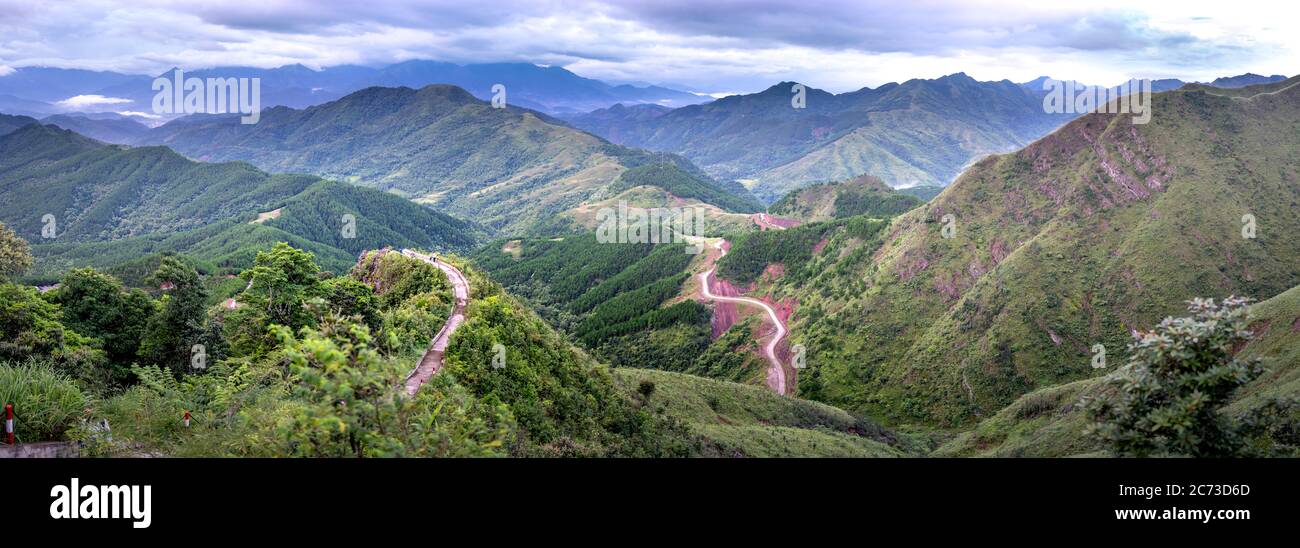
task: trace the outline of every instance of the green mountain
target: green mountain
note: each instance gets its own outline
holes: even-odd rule
[[[924,185],[897,189],[896,190],[900,193],[916,197],[924,202],[932,199],[940,193],[941,193],[944,187],[938,186]]]
[[[186,155],[205,161],[243,160],[271,172],[306,172],[389,191],[495,229],[516,233],[573,208],[602,191],[629,169],[655,164],[689,165],[683,160],[617,146],[534,111],[514,107],[497,109],[455,86],[433,85],[416,90],[405,88],[368,88],[329,103],[301,110],[279,107],[264,111],[258,124],[244,125],[232,116],[187,117],[152,131],[147,142],[167,145]],[[761,206],[741,188],[720,186],[690,167],[676,171],[664,185],[686,190],[688,195],[720,201],[717,205],[742,211],[755,211]]]
[[[150,128],[128,117],[115,118],[111,117],[92,117],[84,115],[69,114],[50,116],[42,119],[41,124],[54,125],[106,143],[128,144],[141,139],[149,132]]]
[[[817,184],[793,191],[770,206],[768,212],[777,216],[796,219],[807,222],[828,220],[859,215],[875,217],[890,217],[907,211],[921,204],[924,200],[895,191],[878,178],[867,175],[863,175],[848,181]]]
[[[466,250],[475,244],[481,229],[390,194],[304,175],[269,175],[241,162],[210,164],[191,161],[163,147],[131,148],[104,144],[55,127],[31,124],[0,138],[0,188],[9,199],[0,205],[0,220],[34,245],[38,261],[30,276],[47,280],[72,267],[89,265],[103,268],[128,263],[159,252],[184,252],[215,268],[239,269],[248,265],[257,250],[282,240],[314,252],[328,268],[344,272],[362,250],[386,246],[416,246],[445,250]],[[344,235],[345,214],[354,216],[356,228]],[[56,238],[42,237],[51,215]]]
[[[759,198],[772,201],[794,189],[818,182],[846,180],[868,172],[894,185],[945,185],[973,160],[986,154],[1014,150],[1045,134],[1069,119],[1066,115],[1044,114],[1041,92],[1009,82],[978,82],[961,73],[932,80],[915,80],[837,95],[805,87],[805,108],[792,108],[794,82],[783,82],[757,94],[729,96],[707,104],[689,106],[662,113],[641,109],[613,107],[570,119],[576,125],[621,144],[682,154],[702,167],[706,172],[722,180],[744,180]]]
[[[130,148],[107,145],[52,126],[30,125],[0,138],[0,186],[11,199],[0,206],[0,216],[32,243],[42,240],[42,216],[53,215],[60,241],[89,241],[108,240],[157,232],[169,232],[197,228],[233,216],[270,210],[275,201],[297,193],[320,179],[294,175],[270,176],[244,163],[206,164],[192,161],[163,147]]]
[[[4,114],[0,114],[0,137],[20,128],[36,122],[36,120],[27,116],[17,116]]]
[[[1300,88],[1293,79],[1264,88],[1235,90],[1233,97],[1194,89],[1156,94],[1150,124],[1133,125],[1129,115],[1089,114],[1019,151],[981,160],[932,201],[899,217],[873,238],[845,239],[824,244],[798,273],[787,268],[786,283],[773,289],[775,297],[799,301],[790,341],[807,345],[807,367],[799,379],[800,395],[891,421],[943,426],[965,425],[994,414],[1026,393],[1094,377],[1094,345],[1103,345],[1110,362],[1121,363],[1129,333],[1183,310],[1184,301],[1199,296],[1222,297],[1233,293],[1266,300],[1300,283],[1300,242],[1290,235],[1300,228],[1294,213],[1300,201]],[[1243,237],[1243,230],[1253,222],[1254,238]],[[729,256],[742,256],[740,241]]]

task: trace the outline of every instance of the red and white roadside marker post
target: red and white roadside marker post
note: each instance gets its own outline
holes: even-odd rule
[[[5,404],[5,425],[7,444],[14,445],[14,421],[13,408],[12,404]]]
[[[190,412],[187,409],[184,413],[183,419],[185,427],[189,428],[190,424],[191,416]]]

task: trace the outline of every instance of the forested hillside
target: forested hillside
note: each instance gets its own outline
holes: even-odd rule
[[[669,370],[686,370],[710,344],[709,309],[694,301],[667,303],[679,294],[688,276],[688,268],[697,256],[687,253],[685,244],[601,244],[590,234],[555,239],[531,239],[495,242],[482,248],[473,257],[475,262],[513,292],[522,296],[548,321],[591,350],[596,358],[618,367],[652,367]]]
[[[52,281],[72,267],[109,268],[160,253],[177,252],[191,255],[208,271],[236,272],[250,264],[255,254],[282,240],[312,251],[330,271],[345,272],[361,251],[386,246],[414,246],[442,250],[468,250],[482,233],[480,228],[390,194],[304,175],[269,175],[243,163],[210,164],[191,161],[163,147],[132,148],[103,144],[57,127],[32,124],[0,137],[0,187],[10,198],[0,205],[0,220],[35,245],[36,266],[26,274],[33,281]]]
[[[866,175],[846,181],[814,185],[790,192],[768,208],[768,212],[774,215],[805,221],[821,221],[857,215],[881,217],[891,217],[907,211],[926,201],[911,195],[895,191],[878,178]]]

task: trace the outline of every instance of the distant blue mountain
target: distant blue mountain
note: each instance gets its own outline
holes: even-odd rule
[[[261,78],[261,108],[277,106],[304,108],[335,100],[358,90],[374,86],[419,88],[432,84],[449,84],[464,88],[480,99],[491,99],[494,84],[505,85],[507,103],[551,114],[586,112],[619,104],[655,104],[671,108],[705,102],[712,99],[691,93],[657,86],[611,85],[598,80],[582,77],[560,67],[545,67],[527,63],[458,64],[424,60],[414,60],[378,68],[349,65],[313,70],[299,64],[269,69],[246,67],[225,67],[184,72],[186,77]],[[25,67],[0,78],[0,113],[44,116],[77,110],[56,103],[81,95],[96,95],[128,101],[85,108],[104,110],[151,112],[154,76],[40,67]],[[175,67],[158,76],[174,77]]]
[[[1206,84],[1214,87],[1225,88],[1239,88],[1253,85],[1270,83],[1287,79],[1284,75],[1263,76],[1251,73],[1241,75],[1229,77],[1220,77],[1211,82]],[[1175,79],[1158,79],[1152,81],[1152,92],[1158,92],[1169,91],[1177,89],[1188,83],[1196,83]],[[1043,82],[1051,78],[1043,76],[1019,85],[1038,90],[1042,90]],[[1094,87],[1085,85],[1076,81],[1076,86],[1085,87]]]

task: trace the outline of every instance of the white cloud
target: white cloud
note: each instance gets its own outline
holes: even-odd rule
[[[928,0],[575,0],[563,2],[507,0],[466,4],[463,0],[354,1],[261,0],[232,11],[225,2],[0,0],[0,57],[10,66],[51,66],[155,74],[176,65],[191,69],[236,65],[270,67],[296,63],[317,67],[345,64],[384,64],[418,58],[463,62],[525,61],[568,68],[584,76],[614,80],[678,84],[705,92],[755,91],[787,79],[834,91],[963,71],[978,79],[1028,80],[1043,75],[1093,82],[1118,82],[1131,77],[1206,79],[1245,72],[1294,74],[1300,64],[1300,9],[1293,3],[1235,0],[1230,3],[1205,0],[1096,0],[1074,3],[1009,0],[938,1]]]
[[[150,119],[162,119],[162,116],[155,114],[143,112],[135,111],[117,111],[116,113],[120,115],[134,117],[140,117]]]
[[[7,65],[0,65],[0,77],[6,76],[15,72],[17,70]]]
[[[58,101],[56,104],[61,107],[72,110],[82,110],[93,107],[129,103],[133,102],[129,99],[110,97],[94,94],[88,95],[77,95],[64,100]]]

